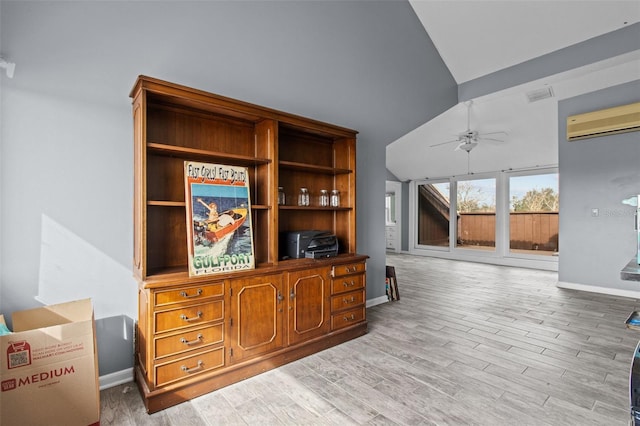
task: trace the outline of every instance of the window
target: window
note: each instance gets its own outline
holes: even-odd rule
[[[559,222],[559,196],[558,173],[556,168],[538,168],[534,170],[506,171],[476,175],[468,175],[446,179],[418,181],[412,183],[410,205],[413,210],[410,239],[413,250],[440,257],[467,259],[494,258],[493,263],[529,266],[547,268],[547,262],[557,262]]]
[[[385,216],[387,225],[394,225],[396,222],[396,217],[395,206],[396,202],[395,197],[395,192],[387,192],[385,198]]]
[[[449,247],[450,241],[449,235],[450,229],[450,182],[444,183],[432,183],[418,185],[418,245]]]
[[[518,175],[509,176],[509,250],[510,254],[558,255],[559,205],[558,172],[540,174]]]
[[[488,179],[462,180],[457,182],[457,230],[456,247],[486,250],[495,250],[496,244],[496,178]]]

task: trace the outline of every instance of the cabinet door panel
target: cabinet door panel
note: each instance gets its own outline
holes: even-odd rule
[[[289,345],[314,337],[322,335],[328,332],[330,328],[329,317],[329,267],[292,272],[288,274],[289,320],[289,327],[288,331]]]
[[[248,357],[259,355],[281,347],[283,343],[282,320],[285,302],[283,292],[282,279],[280,275],[265,276],[231,281],[232,294],[231,299],[231,316],[230,323],[232,351],[231,362],[237,362]]]

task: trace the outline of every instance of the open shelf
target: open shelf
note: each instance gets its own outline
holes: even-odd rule
[[[280,205],[278,209],[285,210],[293,210],[308,211],[312,210],[323,211],[348,211],[353,209],[349,207],[333,207],[311,206],[306,206],[284,205]]]
[[[143,282],[152,276],[155,283],[165,275],[173,281],[175,268],[188,262],[186,211],[184,161],[199,162],[247,168],[249,184],[255,265],[273,264],[278,267],[280,246],[279,233],[293,230],[324,229],[336,234],[340,241],[340,253],[354,253],[356,248],[355,220],[356,214],[355,186],[356,176],[355,146],[356,131],[272,110],[142,76],[133,91],[136,147],[136,199],[140,202],[135,211],[135,252],[137,274]],[[321,190],[340,192],[340,207],[321,207],[318,200]],[[311,206],[298,206],[293,204],[301,187],[308,188]],[[278,186],[283,186],[289,205],[277,205]]]
[[[230,162],[237,165],[247,166],[270,163],[271,159],[246,156],[193,148],[150,142],[147,145],[147,152],[158,155],[164,155],[174,157],[183,158],[192,161],[196,160],[200,161],[215,162]]]
[[[170,201],[152,200],[148,200],[147,203],[148,206],[169,207],[179,207],[184,208],[187,204],[183,201]],[[251,210],[268,210],[271,208],[266,205],[251,205]],[[322,209],[328,209],[327,207]]]
[[[166,201],[152,200],[148,200],[147,203],[148,206],[170,207],[180,207],[184,208],[186,204],[185,203],[184,201]]]
[[[280,161],[279,164],[280,168],[285,169],[302,171],[314,173],[318,173],[332,175],[347,174],[352,173],[353,170],[313,165],[313,164],[301,163],[289,161]]]

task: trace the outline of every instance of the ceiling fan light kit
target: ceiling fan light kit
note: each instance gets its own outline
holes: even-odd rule
[[[479,144],[476,142],[464,142],[457,146],[455,150],[463,150],[467,152],[468,153]]]

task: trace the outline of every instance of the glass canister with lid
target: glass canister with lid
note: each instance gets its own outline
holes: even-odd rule
[[[307,188],[305,187],[301,187],[299,192],[298,199],[298,205],[301,206],[309,206],[310,201],[309,198],[309,193]]]
[[[330,201],[330,205],[333,207],[339,207],[340,205],[340,193],[337,189],[333,189],[331,192]]]
[[[330,203],[330,199],[328,191],[324,189],[320,190],[319,202],[319,206],[324,207],[328,207]]]

